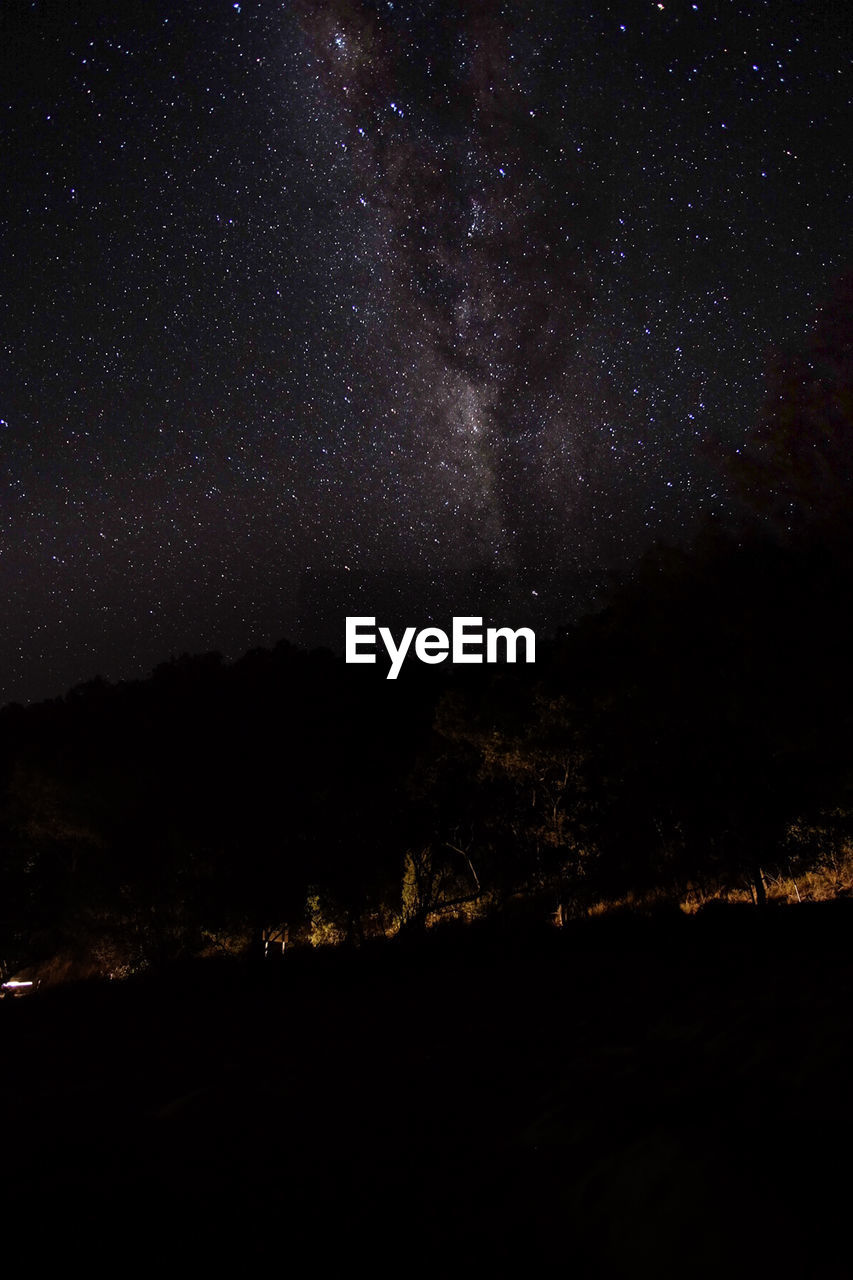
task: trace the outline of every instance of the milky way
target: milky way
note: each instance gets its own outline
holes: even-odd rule
[[[548,629],[578,614],[603,582],[658,538],[686,540],[704,517],[730,511],[722,461],[751,431],[770,351],[798,340],[849,261],[850,18],[802,5],[379,3],[36,4],[2,22],[4,162],[0,426],[2,501],[0,699],[48,696],[100,672],[114,679],[141,674],[173,653],[218,648],[231,655],[282,637],[341,645],[344,614],[383,611],[389,622],[419,624],[465,611]]]

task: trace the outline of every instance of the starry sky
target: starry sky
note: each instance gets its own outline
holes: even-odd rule
[[[378,614],[385,624],[423,625],[462,613],[546,632],[573,617],[655,540],[687,540],[705,517],[731,511],[722,459],[743,444],[757,413],[769,354],[799,340],[850,261],[851,16],[840,3],[448,3],[444,0],[172,0],[5,3],[0,14],[0,124],[5,182],[0,218],[0,703],[52,696],[99,673],[112,679],[140,676],[173,654],[219,649],[230,657],[282,638],[342,647],[345,614]]]

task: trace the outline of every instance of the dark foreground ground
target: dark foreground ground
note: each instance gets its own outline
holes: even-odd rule
[[[479,932],[347,955],[293,954],[259,972],[214,962],[139,982],[83,985],[0,1003],[4,1252],[23,1243],[31,1268],[46,1258],[126,1269],[130,1263],[196,1269],[216,1263],[248,1272],[344,1275],[361,1263],[373,1274],[451,1273],[589,1276],[853,1276],[853,1055],[853,909],[841,904],[768,912],[722,910],[693,919],[603,921],[540,936]]]

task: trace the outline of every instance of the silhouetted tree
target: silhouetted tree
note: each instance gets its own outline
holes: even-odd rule
[[[778,530],[833,540],[842,533],[849,538],[853,521],[851,501],[853,494],[853,273],[842,280],[799,349],[780,354],[770,372],[767,393],[761,414],[742,451],[730,463],[736,486],[750,508],[769,516]]]

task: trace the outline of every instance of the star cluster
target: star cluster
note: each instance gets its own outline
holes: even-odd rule
[[[796,339],[849,261],[850,20],[841,5],[638,3],[593,6],[343,0],[110,4],[96,0],[81,6],[20,6],[2,16],[4,201],[0,327],[1,699],[47,696],[99,672],[114,678],[140,674],[173,652],[218,648],[231,655],[280,638],[340,644],[344,613],[382,610],[418,624],[456,610],[551,627],[572,617],[605,578],[658,538],[685,539],[709,511],[725,515],[730,503],[719,461],[751,428],[770,351]]]

